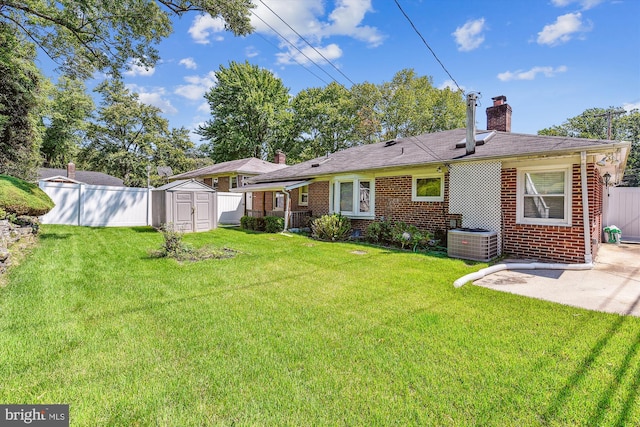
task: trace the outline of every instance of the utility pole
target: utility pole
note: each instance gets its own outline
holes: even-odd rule
[[[612,116],[615,116],[623,114],[626,112],[624,109],[618,110],[612,110],[610,109],[605,112],[605,113],[592,116],[594,117],[607,117],[607,139],[610,140],[612,139]]]

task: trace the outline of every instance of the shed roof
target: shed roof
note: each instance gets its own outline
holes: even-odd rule
[[[587,151],[593,153],[618,149],[622,151],[621,160],[625,160],[631,143],[606,140],[596,140],[576,138],[521,134],[496,131],[478,131],[476,140],[483,139],[482,144],[478,143],[474,154],[467,155],[464,147],[456,148],[466,137],[466,129],[451,130],[401,138],[395,140],[366,145],[357,146],[252,178],[250,182],[255,183],[283,181],[314,178],[320,176],[345,173],[355,173],[381,169],[396,168],[424,165],[524,157],[551,157]]]
[[[153,190],[154,191],[201,191],[216,192],[213,188],[201,182],[190,179],[184,179],[170,182],[164,185]]]
[[[211,165],[195,170],[175,175],[169,179],[178,179],[195,178],[237,173],[242,174],[257,175],[282,169],[288,166],[284,164],[278,164],[255,158],[244,158]]]

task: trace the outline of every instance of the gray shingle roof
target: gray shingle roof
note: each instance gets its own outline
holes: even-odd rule
[[[273,163],[255,158],[246,158],[244,159],[234,160],[207,166],[196,170],[174,175],[169,179],[179,179],[196,178],[208,176],[212,176],[235,173],[253,175],[258,175],[282,169],[287,167],[287,165]]]
[[[475,153],[467,156],[465,148],[455,148],[458,143],[464,142],[466,135],[466,129],[452,130],[401,138],[391,142],[384,142],[354,147],[291,166],[285,169],[267,173],[253,178],[249,181],[255,183],[308,178],[341,173],[354,173],[380,169],[408,167],[422,165],[473,161],[487,159],[510,158],[534,156],[554,156],[579,152],[584,150],[595,152],[604,148],[611,148],[629,144],[612,141],[522,134],[496,131],[483,145],[477,145]],[[477,131],[477,138],[484,134],[489,131]]]
[[[125,187],[124,186],[123,180],[104,173],[91,171],[84,171],[76,170],[74,180],[90,185],[99,185]],[[58,176],[67,177],[67,169],[47,168],[40,168],[38,171],[38,179],[45,179]]]

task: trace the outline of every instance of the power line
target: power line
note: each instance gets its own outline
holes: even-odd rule
[[[311,74],[326,85],[328,85],[328,83],[322,78],[305,66],[295,58],[292,58],[295,62],[303,68],[303,69]],[[277,50],[281,49],[261,34],[259,33],[255,33],[259,36],[265,41],[273,46]]]
[[[279,19],[290,29],[302,40],[317,53],[330,65],[347,80],[353,85],[355,85],[355,83],[337,67],[319,51],[312,45],[300,34],[292,27],[262,0],[260,0],[260,4],[261,3]]]
[[[411,25],[414,30],[422,40],[425,45],[429,50],[432,54],[436,60],[441,66],[446,73],[460,91],[464,92],[462,88],[458,84],[457,82],[449,72],[442,62],[440,60],[433,50],[426,41],[422,35],[405,12],[399,3],[398,0],[394,0],[397,6],[408,21]]]
[[[263,19],[260,17],[252,10],[251,12],[254,16],[260,20],[279,36],[283,40],[288,43],[293,47],[308,60],[312,63],[322,71],[336,83],[340,85],[338,81],[325,70],[298,48],[297,46],[282,35]]]

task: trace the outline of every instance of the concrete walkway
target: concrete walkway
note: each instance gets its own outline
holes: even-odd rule
[[[594,268],[590,270],[576,271],[544,270],[501,271],[487,276],[474,282],[475,285],[497,290],[593,310],[636,316],[640,316],[640,244],[629,244],[623,243],[618,245],[612,244],[603,244],[599,249]]]

